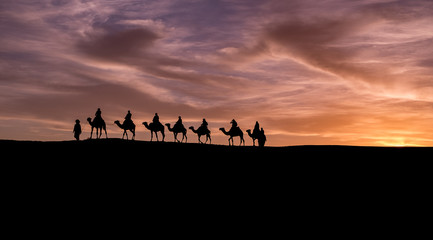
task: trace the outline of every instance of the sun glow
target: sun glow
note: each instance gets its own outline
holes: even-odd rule
[[[380,145],[391,147],[401,147],[418,146],[423,146],[425,145],[418,144],[411,142],[407,141],[405,138],[401,137],[391,137],[391,138],[381,141],[376,142]]]

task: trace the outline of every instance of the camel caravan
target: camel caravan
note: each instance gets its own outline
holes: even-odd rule
[[[106,128],[106,124],[101,115],[102,114],[100,108],[98,108],[93,119],[89,117],[87,120],[91,127],[90,140],[93,136],[93,130],[96,129],[96,138],[98,139],[102,136],[103,130],[105,133],[105,137],[108,138]],[[158,132],[163,142],[165,139],[165,127],[160,121],[157,113],[156,112],[151,123],[145,122],[141,123],[151,132],[151,141],[153,141],[153,135],[155,135],[157,141],[159,141]],[[175,142],[187,142],[187,130],[183,124],[181,116],[179,116],[177,121],[172,128],[170,123],[165,124],[168,130],[173,133]],[[132,115],[129,109],[122,124],[118,119],[113,123],[123,130],[122,140],[125,136],[128,141],[128,131],[133,134],[131,140],[135,140],[135,130],[136,126],[132,120]],[[240,137],[240,145],[245,145],[244,134],[234,119],[229,123],[233,126],[227,132],[224,127],[218,129],[228,136],[229,136],[228,142],[230,146],[234,145],[234,137]],[[194,126],[190,126],[189,128],[193,133],[197,134],[199,143],[206,144],[209,140],[209,144],[211,144],[211,131],[209,130],[207,121],[203,118],[202,123],[196,130]],[[249,129],[245,131],[253,141],[253,146],[256,146],[255,141],[258,140],[258,146],[262,147],[265,145],[266,139],[263,128],[260,128],[259,123],[256,121],[255,125],[253,130]],[[80,121],[77,119],[73,130],[75,138],[78,142],[81,131]],[[178,140],[178,134],[182,134],[182,139]],[[206,137],[204,143],[201,139],[202,135]]]

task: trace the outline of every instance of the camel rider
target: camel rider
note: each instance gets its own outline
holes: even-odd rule
[[[100,108],[98,108],[95,114],[95,118],[101,118],[101,112]]]
[[[93,121],[95,123],[100,124],[102,121],[101,111],[99,107],[95,113],[95,117]]]
[[[204,117],[201,125],[201,127],[207,128],[208,124],[206,120],[205,119]]]
[[[133,123],[132,119],[132,115],[129,109],[128,112],[125,117],[124,124],[129,124]]]
[[[258,121],[256,121],[253,131],[253,133],[252,133],[254,136],[258,136],[260,133],[260,127]]]
[[[178,118],[178,120],[175,124],[173,128],[182,128],[183,124],[182,123],[182,119],[180,115]]]
[[[205,119],[204,117],[201,125],[199,128],[199,129],[208,130],[206,131],[210,132],[208,128],[208,124],[206,120]]]
[[[238,125],[236,121],[235,120],[234,118],[230,123],[232,124],[231,130],[229,131],[234,130],[239,127],[238,126]]]
[[[155,126],[160,125],[162,125],[159,120],[158,112],[157,114],[156,112],[153,118],[152,122]]]
[[[132,115],[129,109],[128,112],[125,117],[125,120],[132,120]]]

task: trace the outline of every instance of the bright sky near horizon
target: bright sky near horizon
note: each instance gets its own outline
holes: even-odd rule
[[[129,109],[137,126],[137,140],[150,140],[150,132],[140,123],[151,120],[155,112],[159,114],[161,122],[174,124],[180,114],[186,127],[199,125],[205,117],[212,132],[213,143],[227,144],[227,137],[219,131],[220,127],[230,128],[230,120],[235,119],[243,131],[253,128],[256,120],[263,126],[270,146],[322,144],[369,145],[433,145],[433,0],[394,1],[390,0],[328,0],[324,1],[306,0],[178,0],[139,1],[77,0],[2,0],[0,6],[0,139],[61,140],[73,140],[72,130],[76,119],[80,119],[83,130],[82,140],[90,135],[90,127],[85,118],[94,116],[98,106],[107,124],[109,137],[122,137],[122,131],[113,122],[124,118]],[[189,142],[197,142],[196,135],[189,131]],[[170,142],[174,138],[170,132],[165,139]],[[253,143],[245,134],[247,146]]]

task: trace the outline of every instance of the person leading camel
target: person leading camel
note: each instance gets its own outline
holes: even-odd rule
[[[78,119],[75,120],[76,124],[74,125],[73,134],[74,132],[74,136],[77,141],[79,141],[79,137],[82,131],[81,129],[80,120]]]
[[[266,140],[266,136],[264,132],[263,128],[261,128],[258,139],[258,143],[260,147],[264,147],[265,143],[267,139]]]

